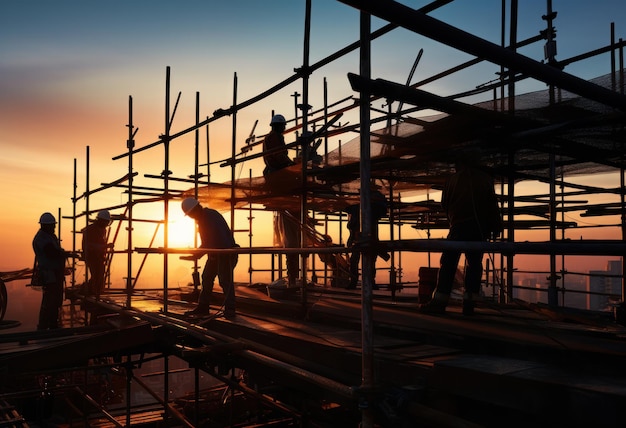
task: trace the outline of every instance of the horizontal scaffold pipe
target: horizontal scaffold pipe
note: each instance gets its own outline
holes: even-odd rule
[[[193,184],[197,183],[200,185],[207,185],[211,184],[210,181],[201,181],[191,178],[169,177],[168,176],[168,180],[171,181],[187,183],[191,183]],[[163,175],[145,174],[144,175],[145,178],[160,179],[164,179]],[[169,189],[170,193],[173,190]]]
[[[561,240],[553,242],[493,242],[455,241],[444,239],[419,239],[415,240],[389,241],[379,241],[375,248],[397,251],[426,252],[440,252],[448,250],[473,251],[478,251],[508,254],[532,254],[537,255],[546,254],[573,255],[622,256],[626,254],[626,242],[619,240]],[[340,246],[324,247],[291,248],[269,247],[258,247],[219,249],[191,248],[134,248],[137,253],[175,254],[188,255],[197,257],[207,254],[289,254],[299,253],[312,254],[349,253],[359,249],[366,250],[366,245],[359,247],[346,247]]]
[[[485,59],[481,58],[475,58],[444,71],[429,77],[411,85],[412,88],[416,88],[428,84],[459,71],[463,70],[474,65],[481,63]],[[515,44],[516,49],[536,42],[546,38],[540,34]],[[495,85],[497,86],[501,86],[502,82]],[[484,91],[481,90],[479,93]]]
[[[348,73],[348,78],[353,89],[360,92],[367,88],[372,94],[381,96],[408,104],[427,107],[435,109],[439,111],[451,114],[463,114],[478,118],[502,122],[521,123],[525,121],[523,119],[517,118],[501,112],[489,110],[460,102],[447,97],[442,97],[416,88],[412,88],[402,84],[382,79],[368,79],[354,73]]]
[[[91,195],[103,190],[118,186],[122,183],[128,181],[130,177],[134,177],[138,175],[136,171],[135,173],[125,175],[125,176],[118,179],[110,183],[101,183],[101,187],[85,192],[81,195],[77,197],[72,199],[72,202],[76,202],[82,198],[86,197],[87,195]]]
[[[620,94],[562,71],[550,65],[544,64],[466,32],[392,0],[367,1],[359,0],[338,0],[362,11],[449,46],[521,73],[584,97],[626,111],[626,96]]]
[[[157,198],[136,199],[132,201],[132,204],[135,205],[142,203],[152,203],[162,201],[165,199],[162,197],[155,197]],[[102,207],[99,209],[105,209],[112,210],[124,208],[128,207],[128,202],[123,204],[116,205],[114,206]],[[126,216],[118,214],[112,214],[112,220],[129,220]],[[85,212],[83,212],[74,216],[63,216],[62,218],[66,219],[79,218],[89,214]],[[133,219],[133,221],[140,221],[142,220]],[[97,211],[94,210],[89,212],[91,213]],[[174,198],[170,195],[170,199]]]
[[[307,70],[297,69],[295,74],[282,81],[258,95],[227,109],[219,109],[215,111],[213,116],[177,133],[170,135],[167,140],[172,140],[193,131],[199,129],[216,120],[245,108],[273,94],[295,82],[304,75],[308,75],[337,59],[344,56],[360,47],[360,41],[357,41],[319,61],[315,64],[309,65]],[[164,139],[159,140],[147,145],[111,158],[115,160],[121,159],[135,153],[143,151],[159,145],[163,143]],[[437,0],[417,10],[422,13],[428,13],[453,1],[451,0]],[[399,27],[393,24],[388,24],[371,33],[370,40],[373,40]]]
[[[194,256],[199,257],[205,254],[289,254],[312,253],[318,254],[327,253],[343,253],[353,251],[353,248],[348,249],[347,247],[339,246],[333,247],[319,247],[297,248],[267,247],[245,247],[222,249],[188,248],[177,248],[147,247],[135,248],[136,253],[157,254],[169,254],[190,255],[189,259],[192,260]]]
[[[626,242],[614,240],[595,240],[575,241],[563,240],[552,242],[485,242],[455,241],[443,239],[439,240],[433,239],[429,240],[406,240],[394,242],[384,242],[388,250],[418,251],[425,252],[440,252],[448,250],[479,251],[505,254],[550,255],[548,254],[568,255],[622,256],[626,254]]]

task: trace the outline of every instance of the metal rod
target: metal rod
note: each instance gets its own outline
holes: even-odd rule
[[[169,229],[168,225],[169,219],[169,154],[170,132],[171,123],[170,110],[170,69],[169,65],[166,69],[165,96],[164,125],[165,128],[163,137],[164,141],[164,169],[163,173],[164,187],[164,215],[163,246],[166,250],[169,246]],[[169,266],[168,261],[169,261],[168,254],[164,254],[163,261],[163,282],[164,304],[163,309],[166,314],[168,311],[168,280],[169,274],[168,270]]]
[[[509,43],[510,49],[514,52],[516,52],[515,47],[517,43],[517,24],[518,2],[517,0],[511,0],[510,24]],[[508,109],[510,115],[515,113],[515,78],[516,71],[513,67],[509,71],[508,96]]]
[[[277,92],[295,82],[301,77],[299,72],[298,72],[258,95],[231,107],[236,110],[241,110]],[[312,73],[335,60],[344,56],[354,51],[359,48],[359,41],[357,41],[319,61],[309,67],[309,72]],[[214,112],[214,116],[210,117],[198,124],[171,135],[169,139],[174,139],[192,131],[197,127],[204,126],[231,113],[231,108],[227,109],[219,109]],[[447,4],[452,2],[452,0],[437,0],[422,8],[418,9],[419,12],[427,13]],[[369,39],[373,40],[386,34],[398,27],[397,25],[389,24],[368,35]],[[162,139],[159,140],[137,149],[134,153],[144,151],[163,143]],[[129,154],[122,154],[111,158],[117,160]]]
[[[361,330],[362,344],[362,366],[361,387],[366,394],[365,401],[362,405],[362,428],[372,428],[374,424],[373,407],[369,396],[375,385],[375,381],[373,365],[373,324],[372,293],[375,270],[372,261],[372,224],[370,178],[371,169],[370,148],[370,98],[369,85],[365,84],[360,93],[360,163],[359,167],[360,179],[360,194],[361,238],[365,245],[366,250],[363,254],[362,261],[361,314],[362,320]],[[369,81],[371,77],[371,43],[369,39],[371,24],[371,18],[368,13],[360,12],[360,37],[361,41],[359,63],[359,70],[360,76]]]
[[[111,414],[87,393],[77,386],[74,386],[75,390],[100,412],[104,415],[106,419],[110,421],[115,427],[123,428],[123,425],[118,422],[112,414]]]
[[[198,200],[199,192],[199,181],[200,177],[199,166],[199,128],[196,128],[194,135],[194,197]],[[197,259],[193,259],[193,275],[192,273],[194,293],[198,288],[197,272],[199,271],[199,264]],[[197,125],[200,121],[200,93],[196,91],[196,104],[195,108],[196,114],[195,120]],[[195,249],[198,245],[198,241],[197,224],[194,220],[194,226],[193,243]]]
[[[303,50],[302,81],[302,91],[303,99],[302,106],[303,131],[302,136],[306,135],[308,129],[309,71],[310,34],[311,14],[311,0],[306,0],[305,11],[305,24]],[[301,246],[304,246],[307,240],[305,228],[308,219],[307,198],[307,178],[306,174],[307,166],[307,155],[308,151],[304,144],[308,145],[314,143],[302,138],[303,145],[300,149],[301,163],[301,182],[302,184],[300,196],[300,216],[299,221],[301,226],[300,235]],[[299,255],[299,261],[301,281],[301,300],[303,311],[305,314],[307,303],[307,265],[308,257],[305,253]]]
[[[85,227],[89,226],[90,200],[89,195],[90,183],[89,185],[90,177],[90,147],[86,145],[86,165],[85,180],[86,186],[85,190],[86,194],[85,199],[85,214],[86,212],[85,221]],[[88,286],[89,278],[89,270],[85,265],[84,275],[85,285]]]
[[[234,187],[236,172],[236,168],[234,164],[231,167],[231,183],[234,183],[231,187],[231,203],[230,222],[230,226],[231,230],[235,231],[235,185]],[[237,118],[237,114],[238,110],[234,109],[232,113],[232,140],[231,155],[234,160],[236,153],[236,140]],[[234,73],[233,80],[233,100],[232,104],[233,108],[237,105],[237,100],[238,82],[237,73]]]
[[[197,427],[185,418],[186,417],[172,406],[171,406],[167,400],[167,391],[164,398],[159,397],[141,378],[136,376],[133,373],[132,379],[137,383],[166,409],[166,415],[172,415],[186,427],[191,428]],[[165,377],[167,377],[167,370],[165,373]],[[167,362],[167,357],[165,357],[165,362]]]
[[[527,242],[492,242],[450,241],[446,239],[405,239],[393,241],[379,241],[382,246],[394,251],[429,252],[439,252],[451,250],[493,252],[507,254],[539,254],[596,255],[619,256],[626,254],[626,243],[621,240],[568,240],[551,242],[547,241]],[[339,246],[337,247],[319,247],[285,248],[268,247],[221,249],[210,249],[170,248],[166,251],[170,254],[208,254],[212,253],[235,254],[296,254],[302,252],[310,254],[331,253],[347,253],[353,250],[349,248]],[[165,252],[165,248],[136,248],[137,253],[150,253],[161,254]]]
[[[73,209],[72,222],[72,250],[75,254],[77,252],[76,243],[76,228],[77,224],[76,219],[77,209],[76,211],[77,197],[77,160],[78,159],[74,158],[73,163],[73,192],[72,205]],[[71,284],[74,288],[76,284],[75,271],[76,273],[76,259],[72,257],[72,263]]]
[[[407,29],[467,53],[487,59],[491,62],[513,68],[534,78],[549,84],[553,84],[581,96],[619,109],[626,110],[626,97],[545,64],[540,63],[525,56],[516,53],[454,27],[394,1],[388,0],[382,0],[375,2],[363,2],[356,0],[338,0],[344,3],[388,21],[399,25]]]
[[[128,137],[127,141],[128,157],[128,173],[127,192],[128,196],[127,201],[126,208],[128,220],[127,229],[127,260],[126,291],[127,295],[126,302],[126,306],[131,307],[132,291],[134,287],[132,271],[133,239],[133,189],[133,177],[134,179],[133,164],[134,159],[133,152],[135,143],[134,140],[135,131],[133,121],[133,98],[129,95],[128,104]]]

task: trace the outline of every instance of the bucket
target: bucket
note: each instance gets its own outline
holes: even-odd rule
[[[418,282],[418,303],[428,303],[431,299],[432,293],[436,286],[438,276],[439,268],[424,267],[420,267],[418,273],[419,277]]]

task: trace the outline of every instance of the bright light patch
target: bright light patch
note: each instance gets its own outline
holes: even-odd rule
[[[195,223],[194,220],[184,215],[181,210],[171,209],[169,213],[168,232],[169,248],[194,248]]]

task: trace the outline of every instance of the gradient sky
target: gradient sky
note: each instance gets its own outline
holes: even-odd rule
[[[133,97],[137,148],[157,140],[163,132],[165,69],[171,66],[173,107],[177,92],[183,93],[173,126],[174,133],[194,124],[195,93],[200,92],[202,119],[232,104],[233,74],[238,73],[238,101],[246,100],[290,76],[301,65],[305,0],[162,1],[148,0],[94,2],[81,0],[3,0],[0,7],[0,187],[4,202],[0,207],[0,270],[7,271],[33,266],[31,242],[41,213],[47,211],[68,215],[72,213],[73,161],[78,160],[78,194],[85,190],[86,145],[90,146],[91,188],[127,174],[126,160],[111,160],[126,150],[129,95]],[[610,22],[615,22],[618,39],[626,34],[626,5],[623,0],[553,0],[559,59],[565,59],[609,44]],[[400,28],[374,43],[372,76],[404,83],[419,49],[425,49],[414,82],[465,61],[470,57]],[[311,43],[311,59],[313,63],[358,39],[358,11],[333,0],[313,0]],[[479,1],[457,0],[430,15],[493,42],[500,44],[500,0]],[[258,118],[257,135],[266,134],[272,109],[293,117],[293,92],[302,90],[300,82],[239,113],[237,141],[240,147]],[[331,102],[353,94],[345,74],[358,71],[357,51],[312,75],[310,105],[322,108],[322,80],[327,78]],[[486,64],[424,88],[443,96],[492,80],[500,66]],[[544,26],[545,0],[528,0],[519,2],[519,40],[536,35]],[[230,118],[211,124],[212,159],[225,159],[231,152]],[[172,170],[179,178],[193,173],[193,146],[189,139],[172,145]],[[163,169],[163,150],[158,148],[136,156],[135,170],[141,174],[159,174]],[[564,70],[588,79],[609,72],[608,54]],[[123,203],[126,197],[120,193],[92,198],[92,206]],[[521,51],[532,59],[543,60],[542,43]],[[66,221],[62,229],[63,247],[71,250],[70,223]],[[230,179],[230,171],[214,167],[213,181]],[[524,82],[518,91],[544,89],[542,83]],[[263,167],[258,162],[246,165],[253,173],[260,176]],[[416,9],[427,1],[403,1]],[[373,30],[383,23],[373,20]],[[136,184],[159,184],[148,180]]]

